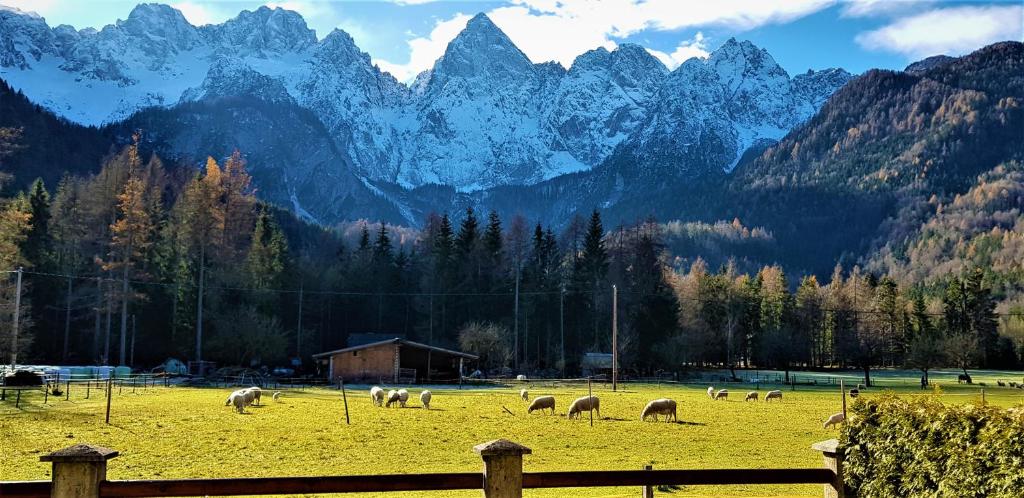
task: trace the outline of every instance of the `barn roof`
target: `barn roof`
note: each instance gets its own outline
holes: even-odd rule
[[[409,347],[428,350],[474,360],[479,358],[475,355],[461,352],[420,343],[397,337],[390,339],[369,343],[321,353],[313,355],[313,358],[320,358],[332,356],[338,354],[362,350],[388,344],[398,344]]]

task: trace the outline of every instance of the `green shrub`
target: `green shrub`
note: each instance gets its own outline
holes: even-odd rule
[[[1018,498],[1024,495],[1024,412],[1019,408],[1009,410],[975,405],[945,405],[932,396],[907,399],[888,394],[874,399],[860,399],[853,404],[851,416],[841,433],[841,444],[846,450],[845,480],[859,498],[924,497],[969,497]]]

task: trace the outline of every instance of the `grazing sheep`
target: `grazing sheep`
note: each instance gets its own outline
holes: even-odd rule
[[[245,397],[243,393],[239,391],[235,391],[228,397],[226,405],[234,405],[235,410],[239,413],[244,413],[244,409],[247,404]]]
[[[709,398],[714,399],[714,390],[713,386],[709,386],[707,390],[707,395],[708,393]]]
[[[584,411],[588,411],[592,410],[597,412],[598,419],[600,418],[599,403],[600,405],[599,398],[595,396],[584,396],[573,401],[569,408],[568,417],[569,419],[580,418],[580,414]]]
[[[282,394],[280,391],[277,391],[273,393],[272,397],[274,401],[278,401]]]
[[[752,400],[756,402],[758,399],[758,392],[754,391],[750,391],[752,392],[748,392],[745,398],[745,401],[749,401]]]
[[[529,397],[527,389],[521,389],[520,392],[520,397],[521,397],[523,401],[529,401]]]
[[[1009,384],[1010,387],[1016,387],[1018,386],[1017,382],[1013,381],[1010,381]]]
[[[251,405],[259,405],[259,400],[262,395],[263,397],[263,390],[258,387],[254,386],[248,388],[247,390],[253,393],[253,400]]]
[[[259,395],[258,391],[254,391],[250,389],[242,390],[245,397],[247,405],[251,405],[255,404],[256,400],[257,400]]]
[[[399,389],[398,392],[400,407],[405,408],[409,397],[409,392],[405,389]]]
[[[424,408],[430,410],[430,403],[432,394],[429,390],[425,390],[421,392],[420,397],[421,402]]]
[[[845,415],[842,413],[836,413],[828,418],[823,425],[823,429],[827,429],[831,425],[834,429],[839,424],[845,422]]]
[[[516,380],[519,381],[526,381],[527,379],[526,375],[522,374],[520,374],[516,376]]]
[[[399,402],[399,398],[398,391],[393,390],[389,390],[386,398],[387,400],[385,406],[389,407],[393,404]]]
[[[658,415],[666,415],[666,422],[677,420],[677,403],[673,400],[665,398],[661,398],[649,402],[642,411],[641,416],[641,421],[645,420],[649,417],[653,417],[656,422],[658,419]]]
[[[714,394],[714,400],[718,400],[720,399],[727,400],[729,394],[727,389],[721,389]]]
[[[774,390],[767,393],[764,398],[766,403],[772,399],[778,399],[780,402],[782,399],[783,394],[781,390]]]
[[[377,386],[373,386],[370,390],[371,399],[374,405],[379,407],[382,406],[385,400],[385,393],[383,389]]]
[[[536,410],[541,410],[542,412],[546,409],[550,409],[553,416],[555,412],[555,398],[552,396],[540,396],[535,398],[528,408],[528,413],[531,413]]]
[[[978,385],[982,387],[987,387],[987,383],[985,382],[979,382]]]
[[[1001,380],[997,380],[997,385],[1000,387],[1005,387],[1006,385],[1006,383],[1005,382]]]
[[[858,397],[860,392],[859,389],[854,388],[849,391],[850,396],[854,398]]]

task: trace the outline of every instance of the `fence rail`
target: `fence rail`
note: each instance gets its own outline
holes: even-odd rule
[[[53,463],[52,481],[22,481],[0,482],[0,497],[23,498],[112,498],[318,494],[482,489],[485,498],[522,498],[522,489],[597,487],[643,487],[643,497],[653,496],[652,486],[664,485],[823,484],[826,498],[852,497],[841,484],[842,458],[835,439],[816,444],[811,448],[822,452],[825,466],[821,468],[773,469],[734,469],[642,470],[522,472],[522,458],[530,449],[506,440],[496,440],[473,447],[484,461],[484,472],[337,476],[140,480],[106,480],[106,461],[117,456],[117,451],[86,445],[78,445],[43,456],[41,460]]]

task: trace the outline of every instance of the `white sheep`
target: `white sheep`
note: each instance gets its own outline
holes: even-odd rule
[[[584,396],[573,401],[569,408],[568,417],[569,419],[580,418],[580,414],[584,411],[590,411],[592,410],[597,412],[597,417],[600,418],[599,403],[600,405],[599,398],[595,396]]]
[[[535,398],[528,408],[528,413],[531,413],[536,410],[544,411],[546,409],[550,409],[552,416],[555,412],[555,400],[554,396],[540,396]]]
[[[277,391],[273,393],[272,397],[274,401],[278,401],[281,396],[282,396],[282,392],[278,391]]]
[[[767,393],[764,398],[765,402],[769,402],[772,399],[778,399],[780,402],[782,399],[782,391],[778,390],[774,390]]]
[[[756,402],[758,399],[758,392],[756,391],[750,391],[752,392],[748,392],[745,398],[745,401],[749,401],[752,400]]]
[[[370,390],[370,394],[372,402],[376,406],[382,406],[385,400],[385,393],[383,389],[378,386],[373,386]]]
[[[246,389],[241,391],[242,395],[243,395],[245,400],[246,406],[251,405],[258,399],[259,392],[251,389]]]
[[[387,400],[385,406],[389,407],[393,404],[399,402],[399,398],[398,391],[394,390],[388,390],[386,398]]]
[[[234,405],[235,410],[239,413],[244,413],[244,409],[247,404],[245,397],[245,394],[240,391],[234,391],[228,398],[225,406],[230,405]]]
[[[529,395],[527,389],[521,389],[520,392],[520,397],[521,397],[523,401],[529,401]]]
[[[729,394],[727,389],[721,389],[714,394],[714,400],[718,400],[720,399],[727,400]]]
[[[516,376],[516,380],[519,381],[526,381],[527,379],[526,375],[522,374],[520,374]]]
[[[424,408],[430,410],[430,402],[432,397],[432,393],[428,390],[421,391],[420,398],[421,402]]]
[[[262,391],[260,387],[253,386],[253,387],[248,388],[248,390],[254,393],[254,404],[259,406],[262,393]]]
[[[836,413],[831,416],[825,421],[823,425],[823,429],[827,429],[830,425],[834,428],[839,424],[845,422],[845,415],[842,413]]]
[[[708,393],[709,398],[714,399],[714,390],[713,386],[709,386],[707,390],[707,395]]]
[[[666,422],[673,420],[677,420],[677,403],[673,400],[665,398],[661,398],[649,402],[642,411],[641,416],[641,421],[645,420],[649,417],[653,416],[654,420],[657,421],[659,415],[666,415]]]
[[[409,397],[409,392],[405,389],[399,389],[398,392],[400,407],[405,408]]]

